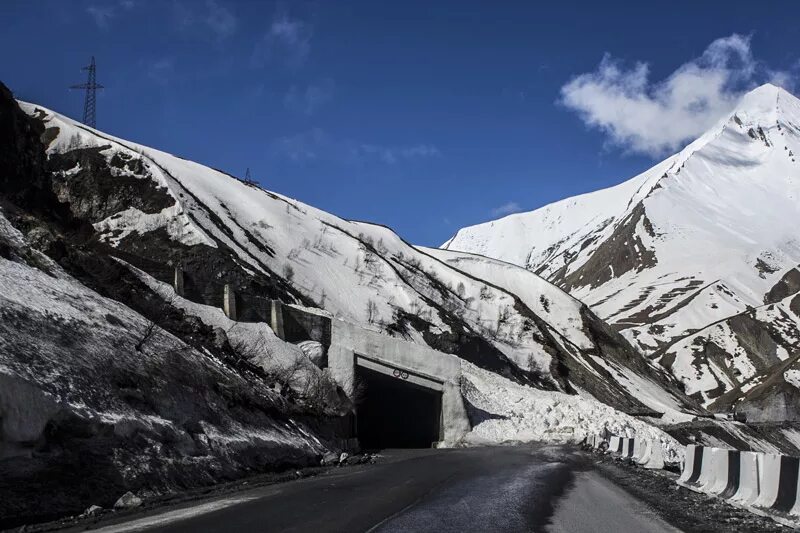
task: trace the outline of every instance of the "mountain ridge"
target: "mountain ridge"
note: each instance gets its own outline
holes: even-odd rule
[[[687,386],[687,392],[707,403],[739,381],[725,376],[729,372],[699,360],[699,349],[672,346],[693,334],[760,307],[771,291],[794,291],[794,284],[781,282],[800,262],[800,248],[785,220],[800,220],[794,201],[800,194],[796,153],[800,147],[800,101],[781,88],[767,84],[747,93],[732,111],[684,149],[638,175],[615,186],[555,202],[540,209],[461,229],[441,247],[478,253],[512,262],[539,274],[578,297],[625,335],[638,349],[661,362]],[[745,360],[756,356],[745,335],[727,331],[725,341],[740,359],[727,365],[747,379],[765,368]],[[775,337],[771,365],[785,359],[798,345],[794,325]],[[772,302],[770,312],[778,312],[779,302]],[[756,328],[768,333],[768,321]],[[722,342],[707,338],[697,343]],[[791,323],[798,324],[792,312]]]

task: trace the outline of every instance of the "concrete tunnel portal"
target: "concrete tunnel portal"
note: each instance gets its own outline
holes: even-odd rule
[[[461,362],[456,356],[437,351],[427,346],[361,328],[355,324],[333,319],[327,357],[329,372],[347,395],[355,400],[352,434],[363,449],[377,449],[393,447],[412,447],[451,446],[457,444],[471,429],[460,388],[461,376]]]
[[[367,366],[358,365],[356,369],[357,382],[363,387],[360,400],[356,408],[356,433],[362,447],[366,449],[405,448],[428,448],[442,440],[442,390],[420,384],[419,379],[409,382],[409,373],[396,369],[392,370],[391,375]]]

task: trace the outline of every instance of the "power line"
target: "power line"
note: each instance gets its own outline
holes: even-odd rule
[[[96,125],[96,90],[105,88],[103,86],[96,83],[96,65],[94,56],[92,56],[90,64],[82,69],[88,72],[88,78],[86,83],[71,86],[70,89],[82,89],[86,90],[83,117],[83,123],[95,129]]]

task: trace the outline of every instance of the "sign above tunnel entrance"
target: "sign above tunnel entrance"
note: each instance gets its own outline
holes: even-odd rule
[[[382,373],[418,386],[437,391],[442,391],[444,387],[443,381],[439,380],[434,377],[425,375],[421,373],[387,364],[371,357],[356,354],[356,365],[378,372]]]

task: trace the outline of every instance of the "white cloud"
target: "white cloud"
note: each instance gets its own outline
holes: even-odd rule
[[[297,162],[320,160],[338,161],[351,164],[361,164],[371,162],[380,162],[386,164],[394,164],[402,160],[407,160],[437,157],[442,154],[437,147],[429,144],[422,144],[406,146],[388,146],[359,142],[349,139],[335,139],[319,128],[315,128],[308,131],[278,139],[271,144],[270,151],[274,156],[281,156]]]
[[[273,19],[267,31],[261,41],[257,44],[253,54],[252,61],[255,66],[262,66],[271,59],[277,57],[293,68],[297,68],[304,64],[310,52],[313,33],[313,27],[305,21],[292,17],[284,11],[279,11]]]
[[[494,208],[490,211],[491,217],[499,217],[522,211],[521,206],[517,202],[511,201],[499,206]]]
[[[292,86],[286,94],[284,98],[284,104],[287,109],[307,115],[312,115],[319,107],[332,99],[334,94],[335,86],[333,80],[327,79],[317,85],[308,85],[305,90],[300,90],[296,86]]]
[[[147,76],[158,83],[163,84],[167,84],[174,73],[175,67],[175,59],[171,57],[162,57],[145,65]]]
[[[325,152],[330,149],[332,142],[330,138],[319,128],[315,128],[309,131],[290,136],[283,137],[273,142],[270,148],[273,155],[279,155],[284,156],[294,161],[302,161],[317,160],[319,152]]]
[[[600,129],[606,134],[610,143],[627,151],[657,156],[680,148],[684,142],[700,135],[734,107],[743,92],[764,78],[778,80],[785,74],[780,72],[765,73],[764,67],[752,57],[749,37],[735,34],[713,41],[701,56],[682,65],[665,79],[656,83],[649,80],[649,64],[641,62],[627,68],[606,53],[596,71],[579,75],[562,87],[560,103],[577,112],[588,126]]]
[[[194,32],[213,37],[216,41],[221,41],[233,35],[238,27],[238,18],[229,8],[215,0],[205,0],[205,3],[195,1],[187,5],[177,0],[173,5],[174,17],[180,29]]]
[[[100,29],[105,30],[109,29],[114,18],[116,18],[120,12],[133,9],[136,5],[135,0],[118,0],[97,5],[91,5],[86,8],[86,12],[91,16],[95,23]]]
[[[230,10],[213,0],[206,0],[206,8],[207,12],[204,18],[205,25],[215,34],[216,38],[220,40],[228,37],[235,32],[238,24],[237,18]]]
[[[393,164],[402,159],[409,159],[435,157],[441,155],[439,150],[434,145],[422,144],[404,147],[387,147],[378,145],[361,143],[357,149],[361,156],[374,157],[388,164]]]
[[[111,19],[114,17],[115,13],[114,9],[110,6],[89,6],[87,9],[87,13],[93,18],[97,26],[102,29],[108,29]]]

